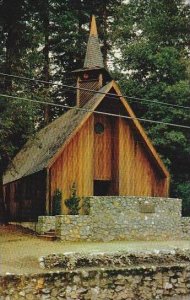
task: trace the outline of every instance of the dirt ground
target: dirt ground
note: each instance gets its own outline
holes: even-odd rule
[[[133,241],[107,242],[75,242],[48,241],[40,239],[30,232],[30,231],[19,228],[12,225],[0,226],[0,274],[11,273],[20,274],[44,272],[44,270],[39,267],[39,263],[38,261],[39,257],[49,254],[55,253],[76,252],[105,252],[128,251],[141,251],[157,249],[160,250],[170,250],[175,248],[190,249],[190,241]]]

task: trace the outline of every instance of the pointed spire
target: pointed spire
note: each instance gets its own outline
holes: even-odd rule
[[[98,36],[96,23],[95,16],[93,15],[91,20],[90,31],[90,35],[88,41],[86,54],[84,64],[84,68],[90,68],[90,69],[99,67],[100,68],[104,68],[104,66],[102,54],[100,48],[100,46]]]
[[[93,14],[92,16],[90,28],[90,36],[97,36],[98,37],[97,27],[96,22],[95,16]]]

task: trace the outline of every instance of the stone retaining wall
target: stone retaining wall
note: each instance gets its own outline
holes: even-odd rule
[[[92,240],[92,219],[90,215],[59,215],[61,216],[56,216],[56,236],[66,241],[74,241],[85,240],[89,241]],[[94,240],[96,240],[96,236],[94,236]]]
[[[39,216],[38,218],[38,222],[36,230],[39,234],[44,234],[44,233],[49,231],[51,230],[55,230],[56,220],[55,216]]]
[[[190,217],[182,217],[181,220],[181,226],[182,234],[182,238],[189,239],[190,237]]]
[[[181,199],[150,197],[90,197],[90,211],[89,215],[71,215],[49,216],[40,216],[36,227],[37,232],[41,234],[45,233],[51,230],[55,230],[58,238],[67,241],[77,241],[81,240],[88,241],[100,241],[123,240],[129,240],[133,239],[137,240],[166,239],[190,239],[190,218],[186,217],[181,217]]]
[[[84,270],[69,271],[52,273],[36,274],[26,276],[22,275],[12,275],[0,276],[0,300],[13,300],[28,299],[33,300],[42,299],[59,300],[64,299],[103,300],[107,299],[122,300],[148,300],[165,299],[169,296],[171,297],[175,295],[190,295],[190,266],[184,265],[180,265],[176,266],[156,267],[141,267],[122,269],[111,269],[107,270],[103,269],[93,270],[88,271]]]
[[[60,216],[56,216],[56,235],[63,240],[72,241],[84,240],[91,241],[100,241],[123,240],[133,239],[137,240],[166,239],[175,239],[181,237],[181,200],[179,199],[166,198],[140,197],[115,197],[90,197],[90,215],[78,215],[74,216],[68,215]]]

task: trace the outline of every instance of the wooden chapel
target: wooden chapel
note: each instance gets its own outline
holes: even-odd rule
[[[125,98],[121,96],[121,92],[118,85],[112,78],[104,65],[99,42],[95,18],[93,15],[91,22],[89,39],[83,68],[75,71],[77,86],[77,93],[76,106],[71,109],[37,133],[35,137],[30,139],[16,156],[4,175],[4,185],[5,201],[10,221],[30,221],[37,220],[38,215],[52,214],[52,200],[56,190],[60,191],[62,195],[62,213],[66,212],[65,199],[70,198],[71,188],[74,182],[78,197],[115,195],[144,196],[160,196],[167,197],[169,189],[169,174],[162,161]]]

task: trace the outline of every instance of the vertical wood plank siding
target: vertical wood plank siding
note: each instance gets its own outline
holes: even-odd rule
[[[167,178],[162,176],[157,170],[144,147],[142,142],[135,133],[129,124],[129,121],[120,118],[119,123],[119,194],[122,195],[147,196],[168,196],[168,189]]]
[[[77,190],[77,196],[88,196],[93,195],[93,141],[94,137],[93,135],[94,131],[93,124],[93,116],[91,116],[82,127],[80,130],[69,143],[66,147],[53,165],[50,170],[51,198],[51,200],[56,189],[61,190],[62,194],[62,211],[65,212],[67,211],[65,204],[65,199],[69,198],[71,193],[71,188],[74,182]]]
[[[98,124],[102,124],[104,127],[104,132],[99,134],[95,132],[94,133],[94,180],[111,180],[112,178],[112,149],[113,143],[112,138],[114,138],[111,128],[111,121],[108,117],[103,115],[95,114],[94,121],[95,127],[97,123]]]
[[[50,178],[51,200],[56,189],[62,190],[62,211],[67,212],[64,202],[70,196],[73,183],[76,185],[78,197],[93,195],[93,186],[94,180],[110,180],[111,184],[109,192],[109,195],[123,195],[146,196],[168,196],[168,184],[169,180],[161,174],[157,167],[155,166],[151,156],[145,148],[142,140],[139,139],[129,120],[125,120],[120,118],[112,118],[95,114],[88,119],[76,135],[72,139],[52,166],[50,170]],[[94,124],[98,122],[102,123],[105,128],[104,133],[100,134],[94,133]]]

